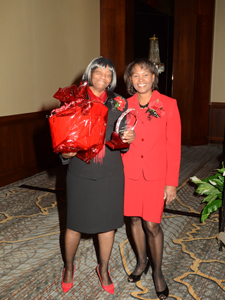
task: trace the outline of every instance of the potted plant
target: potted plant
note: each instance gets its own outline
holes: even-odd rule
[[[201,214],[201,222],[205,221],[209,216],[212,213],[219,209],[222,205],[223,199],[223,195],[225,172],[224,161],[222,164],[222,168],[217,170],[217,173],[214,175],[201,180],[194,176],[190,178],[192,182],[194,182],[198,187],[195,192],[201,195],[205,195],[206,196],[203,200],[202,202],[206,203],[206,204]]]

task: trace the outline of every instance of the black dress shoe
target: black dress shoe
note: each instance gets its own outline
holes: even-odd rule
[[[143,273],[147,274],[150,264],[149,258],[148,260],[145,268],[139,275],[135,275],[132,273],[130,274],[128,278],[128,282],[133,283],[138,282],[140,280]]]
[[[159,299],[162,300],[166,299],[167,298],[169,294],[169,290],[167,284],[166,287],[164,291],[160,292],[156,291],[156,293]]]

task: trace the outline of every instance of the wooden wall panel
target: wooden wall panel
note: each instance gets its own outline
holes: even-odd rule
[[[0,120],[0,137],[1,135],[0,152],[1,159],[0,168],[0,187],[27,177],[47,169],[60,162],[57,155],[53,153],[50,133],[48,121],[45,116],[49,114],[48,110],[43,112],[41,112],[1,117]]]
[[[193,115],[192,132],[192,145],[207,144],[208,142],[209,107],[210,99],[211,83],[212,61],[213,36],[214,22],[214,1],[206,1],[198,0],[196,34],[195,62],[195,75],[193,100],[192,111]]]
[[[217,103],[213,102],[211,103],[210,104],[209,123],[209,138],[208,136],[209,143],[211,143],[222,144],[225,138],[225,103]]]
[[[180,112],[181,116],[182,128],[182,143],[187,144],[191,137],[192,111],[193,94],[194,84],[194,65],[195,61],[196,25],[196,0],[184,1],[175,0],[174,23],[174,44],[173,67],[173,97],[178,100],[178,105]]]
[[[125,84],[123,78],[124,73],[126,65],[133,60],[133,20],[134,0],[101,0],[100,3],[100,53],[103,56],[112,60],[115,66],[118,80],[117,86],[115,91],[125,96],[126,92]]]
[[[214,9],[215,0],[204,1],[202,0],[175,0],[174,29],[174,56],[173,73],[174,77],[173,86],[173,97],[177,99],[181,116],[182,128],[182,144],[191,145],[200,145],[208,143],[208,121],[210,96],[211,76],[212,55],[213,37]]]

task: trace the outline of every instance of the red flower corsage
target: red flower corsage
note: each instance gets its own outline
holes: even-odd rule
[[[152,116],[156,118],[162,118],[160,117],[164,116],[165,112],[163,109],[163,105],[159,100],[158,98],[157,100],[150,103],[149,102],[148,108],[146,112],[147,113],[149,113],[148,117],[148,121],[149,119],[150,121]]]
[[[126,104],[125,99],[119,96],[117,96],[114,100],[116,101],[115,105],[115,109],[118,110],[123,111],[125,107]]]

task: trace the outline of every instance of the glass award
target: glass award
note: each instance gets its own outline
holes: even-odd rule
[[[115,149],[119,149],[128,148],[129,146],[129,144],[128,143],[124,143],[122,139],[125,131],[133,130],[135,127],[138,119],[138,115],[137,111],[133,108],[129,108],[131,109],[127,109],[118,119],[116,125],[115,130],[112,135],[112,139],[106,143],[110,148]]]

